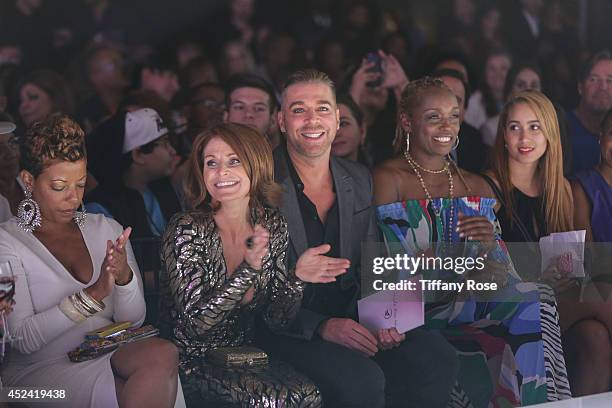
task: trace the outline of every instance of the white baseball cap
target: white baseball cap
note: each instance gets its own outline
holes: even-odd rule
[[[122,152],[127,153],[137,148],[153,141],[167,134],[168,130],[163,122],[161,118],[155,110],[148,108],[145,108],[126,113],[125,134]]]
[[[14,123],[10,122],[0,122],[0,134],[6,134],[11,133],[16,129],[16,125]]]

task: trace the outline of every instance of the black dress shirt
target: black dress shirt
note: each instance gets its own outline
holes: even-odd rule
[[[331,246],[331,250],[325,255],[332,257],[339,257],[340,249],[340,231],[338,205],[337,198],[327,213],[324,223],[320,218],[315,205],[304,192],[304,186],[287,152],[287,160],[290,176],[295,188],[309,248],[315,247],[326,243]],[[340,288],[339,280],[324,284],[308,284],[305,289],[302,306],[313,311],[332,317],[347,317],[347,311],[353,297],[353,290],[344,291]],[[337,187],[333,186],[335,193]]]

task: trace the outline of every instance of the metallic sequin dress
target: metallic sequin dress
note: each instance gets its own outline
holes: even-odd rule
[[[162,330],[165,336],[174,341],[180,351],[180,368],[184,391],[187,398],[207,401],[224,402],[243,407],[317,407],[322,404],[319,390],[305,377],[283,362],[271,360],[265,368],[225,368],[208,364],[204,358],[208,350],[220,347],[231,347],[251,344],[254,337],[255,318],[259,315],[270,329],[279,330],[290,324],[300,308],[304,285],[293,272],[286,269],[285,258],[288,242],[287,226],[279,211],[275,209],[251,212],[251,223],[263,225],[270,233],[269,253],[263,260],[262,271],[257,271],[242,263],[231,275],[227,272],[219,233],[211,212],[189,212],[176,215],[169,223],[164,238],[162,253],[163,270],[161,279],[162,297],[161,310]],[[252,301],[246,304],[241,302],[247,291],[251,286],[254,290]]]

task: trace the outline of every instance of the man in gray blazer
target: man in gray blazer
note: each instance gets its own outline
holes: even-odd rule
[[[328,284],[307,284],[299,316],[286,335],[261,334],[260,339],[270,353],[290,363],[313,380],[322,391],[325,407],[384,407],[387,395],[387,405],[419,407],[442,407],[446,405],[452,387],[456,380],[457,364],[454,349],[439,334],[418,329],[400,335],[394,328],[380,333],[372,333],[358,322],[356,302],[360,295],[361,243],[378,241],[372,201],[372,179],[368,170],[359,164],[331,156],[331,146],[339,125],[339,112],[336,105],[334,85],[326,74],[311,69],[293,73],[284,89],[281,110],[278,115],[279,127],[286,137],[286,143],[274,150],[275,178],[283,186],[283,203],[281,209],[288,223],[289,239],[288,263],[290,268],[295,266],[298,258],[304,251],[315,251],[321,258],[322,264],[332,265],[350,260],[350,269],[335,279],[332,273]]]

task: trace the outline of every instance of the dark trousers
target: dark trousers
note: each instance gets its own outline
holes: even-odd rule
[[[277,335],[266,332],[259,335],[259,343],[268,353],[293,365],[297,370],[311,379],[319,388],[322,393],[324,408],[381,408],[385,406],[385,396],[387,396],[387,406],[400,407],[428,408],[445,407],[457,376],[458,364],[454,348],[438,333],[417,329],[406,333],[406,340],[397,348],[386,351],[379,351],[373,359],[338,344],[328,342],[316,336],[311,340],[306,340]]]

